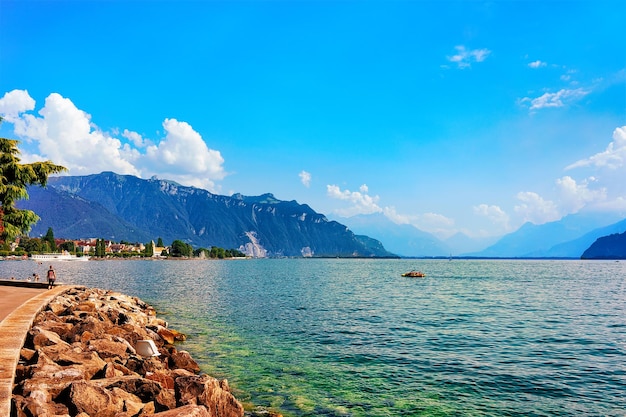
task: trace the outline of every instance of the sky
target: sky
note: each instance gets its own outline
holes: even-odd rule
[[[626,1],[356,1],[352,0],[148,1],[92,1],[0,0],[0,137],[18,139],[23,164],[46,159],[67,167],[69,175],[85,175],[109,171],[146,178],[155,176],[224,195],[239,193],[251,196],[271,193],[281,200],[295,200],[333,218],[378,213],[399,224],[409,224],[444,239],[460,232],[472,237],[500,236],[514,231],[526,222],[541,224],[575,213],[590,211],[626,215]]]

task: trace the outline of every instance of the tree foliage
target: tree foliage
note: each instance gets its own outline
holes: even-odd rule
[[[152,257],[154,254],[154,243],[151,241],[145,245],[145,250],[144,252],[146,257]]]
[[[47,244],[48,248],[47,251],[49,252],[53,252],[57,250],[53,231],[54,230],[50,227],[49,227],[46,234],[43,239],[43,241]]]
[[[29,232],[33,224],[40,219],[33,211],[15,208],[16,202],[28,198],[27,187],[31,185],[46,186],[49,175],[66,171],[65,167],[54,164],[50,161],[20,164],[20,152],[18,148],[19,141],[11,139],[0,138],[0,221],[0,240],[4,241],[13,240],[18,236]]]
[[[175,257],[191,257],[193,254],[193,247],[190,245],[180,240],[174,240],[171,246],[170,252],[170,256]]]
[[[200,256],[201,253],[204,253],[204,257],[205,256],[212,259],[221,259],[239,257],[246,257],[246,255],[240,251],[236,249],[226,249],[212,245],[211,249],[201,248],[195,250],[194,253],[195,256]]]
[[[20,244],[19,246],[29,253],[39,253],[45,251],[45,245],[40,238],[36,238],[22,237],[20,240]]]
[[[98,239],[96,240],[95,251],[94,256],[102,258],[106,256],[106,244],[104,239]]]
[[[75,245],[74,241],[66,241],[59,245],[59,249],[62,250],[72,253],[75,253],[76,249],[76,245]]]

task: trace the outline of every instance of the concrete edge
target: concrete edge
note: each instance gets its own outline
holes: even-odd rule
[[[0,337],[2,337],[2,341],[0,349],[0,415],[10,416],[13,387],[17,365],[20,357],[20,353],[25,341],[26,336],[31,327],[35,317],[40,312],[57,296],[67,292],[76,286],[55,286],[55,287],[31,298],[17,308],[0,322]]]

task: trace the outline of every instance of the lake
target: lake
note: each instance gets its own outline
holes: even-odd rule
[[[269,407],[290,416],[626,416],[626,262],[605,261],[495,260],[254,259],[226,261],[124,261],[58,262],[54,264],[61,282],[110,289],[139,297],[154,306],[171,327],[188,334],[188,340],[178,348],[190,351],[205,372],[219,378],[227,378],[236,396],[244,403]],[[48,266],[29,261],[0,261],[0,277],[26,278],[36,272],[43,277]],[[414,268],[426,272],[426,278],[402,278],[400,274]]]

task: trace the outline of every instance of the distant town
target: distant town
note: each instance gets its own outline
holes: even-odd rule
[[[32,255],[48,253],[65,253],[81,257],[87,257],[104,259],[109,258],[189,258],[212,259],[242,258],[247,256],[237,249],[226,249],[215,246],[208,248],[194,248],[181,240],[175,240],[167,247],[161,238],[145,243],[123,241],[117,242],[98,238],[80,239],[75,240],[55,238],[51,227],[45,236],[37,237],[20,236],[12,242],[4,244],[0,250],[0,256],[7,257],[26,258]]]

